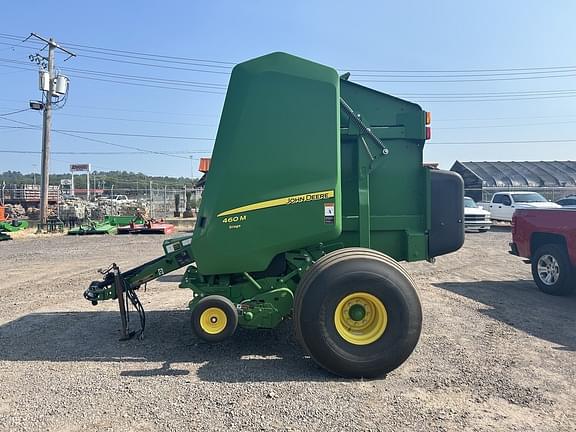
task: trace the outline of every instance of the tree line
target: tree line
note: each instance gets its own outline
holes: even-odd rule
[[[155,176],[149,176],[142,173],[138,173],[125,171],[95,171],[90,173],[90,177],[91,189],[96,185],[96,188],[108,190],[113,186],[115,190],[123,190],[132,189],[136,190],[149,188],[150,180],[155,188],[167,187],[176,189],[185,187],[192,188],[198,180],[185,177]],[[8,185],[40,184],[40,175],[37,173],[23,173],[11,170],[0,173],[0,184],[4,183]],[[71,174],[50,174],[50,185],[60,185],[62,179],[71,179]],[[86,188],[86,177],[85,173],[79,173],[74,176],[74,183],[76,188]]]

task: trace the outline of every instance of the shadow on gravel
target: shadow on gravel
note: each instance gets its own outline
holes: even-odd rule
[[[484,314],[538,338],[543,339],[558,345],[560,350],[576,351],[576,328],[574,324],[574,317],[576,313],[576,296],[564,297],[550,296],[539,291],[532,280],[521,280],[517,281],[486,281],[437,283],[433,285],[480,302],[490,307],[480,311]]]
[[[195,370],[199,379],[212,382],[231,382],[331,381],[340,380],[321,369],[309,358],[292,338],[291,325],[287,323],[272,331],[252,331],[241,329],[229,340],[220,344],[208,344],[193,337],[190,322],[190,314],[186,311],[150,311],[146,313],[147,325],[144,340],[119,341],[120,318],[117,312],[100,311],[96,312],[66,312],[31,314],[0,326],[0,361],[99,362],[123,362],[131,364],[119,374],[128,377],[181,376],[190,374],[189,368],[175,369],[171,365],[178,362],[180,367],[187,363],[192,364],[190,370]],[[131,329],[139,328],[137,316],[131,313]],[[128,370],[136,363],[142,363],[142,369]],[[146,362],[162,362],[161,368]]]

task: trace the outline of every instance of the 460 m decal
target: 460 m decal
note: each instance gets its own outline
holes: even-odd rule
[[[225,211],[218,214],[217,217],[229,216],[238,213],[286,205],[290,205],[303,203],[311,201],[322,200],[332,198],[334,197],[334,190],[314,192],[304,194],[284,197],[260,202],[236,208]]]

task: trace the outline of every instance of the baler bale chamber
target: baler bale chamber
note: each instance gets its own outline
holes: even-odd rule
[[[190,304],[192,327],[199,338],[216,342],[231,336],[238,326],[248,328],[274,328],[284,320],[292,317],[296,334],[306,351],[319,365],[338,375],[352,377],[378,377],[400,366],[414,350],[421,332],[422,313],[414,282],[397,261],[427,260],[460,249],[464,239],[463,214],[463,183],[458,175],[424,167],[422,157],[430,116],[417,105],[351,82],[331,68],[283,53],[273,53],[235,66],[231,76],[196,225],[192,236],[166,240],[164,256],[122,274],[117,268],[102,281],[93,282],[84,296],[94,302],[111,298],[136,297],[134,290],[153,278],[188,264],[180,286],[194,291]]]

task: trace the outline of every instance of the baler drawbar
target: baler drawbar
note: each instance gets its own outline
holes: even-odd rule
[[[153,279],[187,266],[179,286],[194,291],[189,305],[194,333],[206,341],[219,342],[233,335],[237,327],[273,329],[284,320],[293,319],[295,332],[304,349],[319,365],[335,374],[348,377],[378,377],[400,366],[414,350],[421,332],[422,312],[415,284],[398,261],[429,260],[460,248],[464,239],[463,214],[463,182],[457,174],[423,167],[422,153],[425,141],[430,135],[430,115],[415,104],[351,82],[348,73],[340,78],[334,69],[283,53],[275,53],[238,64],[232,72],[195,228],[192,235],[163,241],[164,256],[122,273],[115,263],[105,273],[104,280],[92,282],[83,295],[94,304],[107,299],[118,299],[122,320],[123,338],[129,338],[127,311],[130,303],[140,312],[142,334],[145,323],[144,312],[135,291]]]

